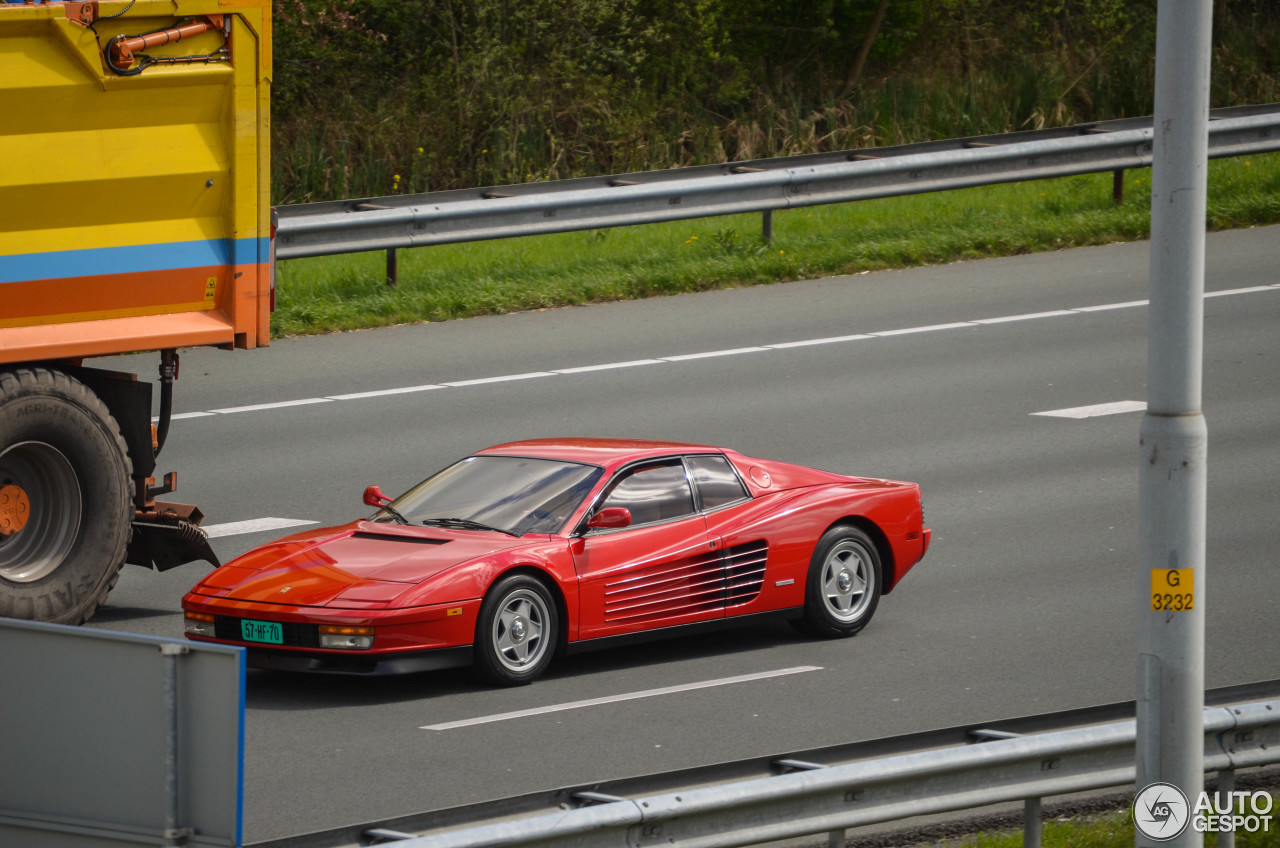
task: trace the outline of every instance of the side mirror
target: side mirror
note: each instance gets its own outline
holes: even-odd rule
[[[370,485],[363,491],[363,502],[367,505],[378,508],[382,508],[387,504],[391,503],[393,499],[385,495],[377,485]]]
[[[588,520],[587,525],[588,529],[615,529],[624,528],[630,525],[632,518],[629,510],[621,507],[607,507],[599,511]]]

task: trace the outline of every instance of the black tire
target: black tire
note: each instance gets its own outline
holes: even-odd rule
[[[80,381],[45,367],[0,372],[0,489],[11,504],[25,500],[24,508],[12,510],[4,533],[0,533],[0,616],[79,625],[92,617],[118,579],[131,529],[130,465],[118,425],[102,401]]]
[[[836,526],[827,531],[820,540],[813,555],[807,576],[804,615],[793,623],[802,633],[819,638],[842,638],[852,636],[860,631],[869,623],[878,605],[882,584],[882,567],[876,546],[862,530],[848,526]]]
[[[486,681],[505,686],[526,685],[542,675],[555,655],[559,638],[559,623],[556,603],[547,587],[539,580],[527,574],[514,574],[499,580],[486,594],[478,617],[473,661],[476,672]]]

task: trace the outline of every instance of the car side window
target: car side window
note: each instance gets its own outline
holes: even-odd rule
[[[687,456],[686,461],[700,500],[702,510],[709,510],[747,499],[749,495],[731,464],[725,457],[717,455]]]
[[[682,463],[678,460],[647,464],[627,471],[612,486],[600,508],[621,507],[630,511],[633,526],[669,520],[691,515],[696,512],[691,488]]]

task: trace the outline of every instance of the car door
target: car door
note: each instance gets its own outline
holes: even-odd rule
[[[702,515],[697,511],[684,465],[679,458],[643,462],[621,470],[608,485],[593,512],[608,508],[626,508],[632,517],[629,526],[612,529],[589,529],[573,546],[574,561],[581,587],[579,639],[589,639],[697,622],[724,616],[722,561]]]
[[[779,589],[795,586],[795,574],[778,575],[778,551],[771,550],[771,542],[786,541],[777,531],[777,521],[767,504],[754,500],[733,466],[723,454],[686,455],[685,462],[695,493],[697,504],[707,523],[708,533],[716,544],[722,559],[726,616],[744,615],[795,605],[796,589]],[[803,580],[799,580],[798,596],[803,603]]]

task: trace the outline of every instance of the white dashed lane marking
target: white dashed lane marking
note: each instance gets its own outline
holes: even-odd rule
[[[1117,402],[1031,413],[1038,416],[1080,419],[1126,413],[1146,411],[1146,402],[1126,400]]]
[[[823,667],[811,666],[799,666],[771,671],[620,694],[528,709],[424,726],[419,729],[441,731],[594,706],[729,685],[763,680],[819,670]]]
[[[212,538],[268,531],[300,526],[318,524],[318,521],[297,519],[268,517],[257,519],[210,525],[201,526],[208,537]]]

